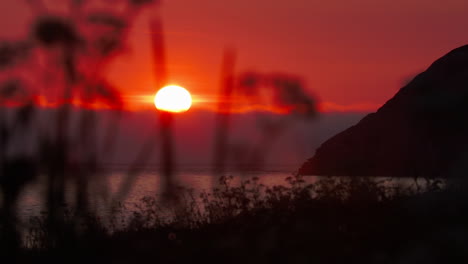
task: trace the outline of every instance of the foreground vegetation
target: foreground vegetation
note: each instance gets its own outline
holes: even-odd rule
[[[427,181],[427,186],[420,189],[391,185],[366,178],[341,179],[327,178],[312,184],[306,184],[301,177],[288,177],[288,186],[264,187],[255,178],[234,186],[230,177],[222,177],[218,188],[211,193],[196,195],[190,191],[185,191],[183,197],[174,205],[170,215],[154,197],[145,197],[131,214],[122,207],[117,207],[110,221],[93,215],[81,215],[65,209],[60,223],[59,234],[52,235],[47,227],[45,217],[33,218],[22,248],[15,251],[4,252],[4,256],[13,257],[19,262],[44,261],[66,263],[74,262],[139,263],[145,261],[157,261],[163,263],[177,263],[197,261],[220,263],[350,263],[450,263],[468,260],[468,253],[464,250],[468,244],[468,192],[464,183],[449,183],[442,189],[440,181]]]

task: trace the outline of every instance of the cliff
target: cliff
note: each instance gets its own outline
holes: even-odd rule
[[[383,176],[412,177],[418,176],[433,177],[442,177],[462,173],[467,162],[468,144],[468,45],[456,49],[434,62],[427,70],[418,75],[408,84],[400,89],[398,93],[374,113],[369,114],[357,124],[334,136],[320,146],[313,157],[305,162],[298,172],[304,175],[370,176]]]

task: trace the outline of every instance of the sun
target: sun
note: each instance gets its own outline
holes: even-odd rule
[[[177,112],[177,113],[186,111],[191,107],[192,103],[192,99],[190,94],[185,88],[178,86],[174,85],[170,85],[162,88],[157,92],[154,98],[154,103],[157,109],[159,110],[171,112]]]

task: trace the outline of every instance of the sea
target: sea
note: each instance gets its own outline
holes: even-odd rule
[[[159,166],[147,166],[139,168],[137,172],[129,173],[128,166],[120,164],[106,166],[101,172],[88,178],[89,191],[88,195],[92,207],[104,214],[110,210],[111,206],[117,203],[132,211],[143,197],[153,197],[160,199],[164,182]],[[178,186],[181,191],[192,191],[196,196],[203,192],[211,192],[218,184],[220,175],[213,175],[213,168],[209,166],[189,165],[178,167],[174,176],[174,185]],[[259,183],[269,187],[277,185],[288,186],[287,178],[296,174],[298,166],[294,165],[280,165],[276,166],[268,166],[268,169],[227,169],[223,175],[232,177],[231,185],[239,185],[241,181],[257,178]],[[20,221],[26,221],[32,216],[39,216],[45,212],[44,201],[46,185],[42,178],[26,187],[20,197],[17,211]],[[76,185],[71,178],[65,188],[66,203],[73,204],[76,200]],[[409,186],[415,184],[414,179],[405,178],[399,179],[377,178],[385,184]],[[313,183],[322,177],[309,175],[303,177],[305,183]],[[424,179],[419,179],[418,184],[425,185]]]

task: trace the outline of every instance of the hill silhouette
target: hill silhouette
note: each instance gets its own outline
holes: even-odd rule
[[[299,171],[303,175],[374,176],[421,177],[437,177],[456,176],[468,171],[465,164],[468,158],[468,44],[454,50],[437,60],[425,71],[416,76],[410,83],[400,89],[398,93],[375,112],[364,117],[360,122],[329,139],[318,148],[315,155],[303,164]]]

